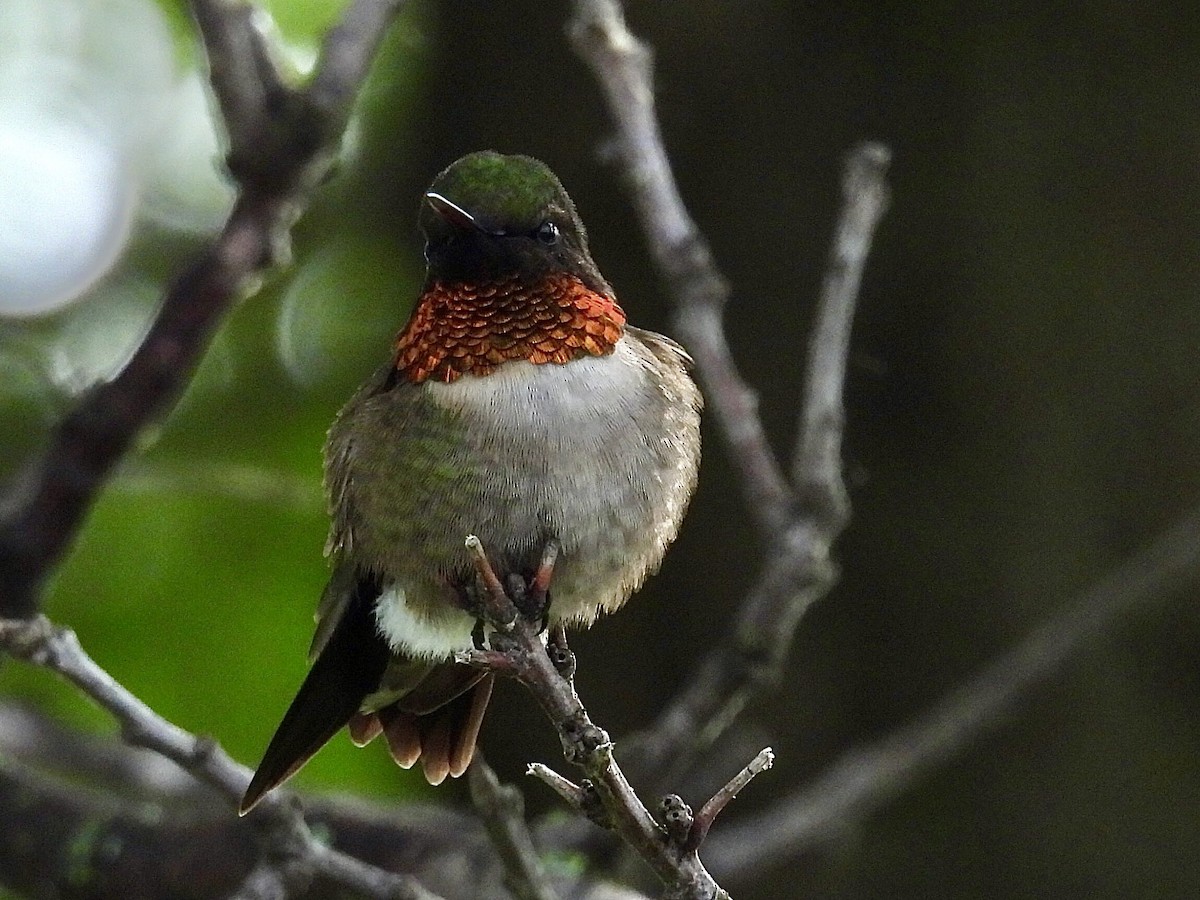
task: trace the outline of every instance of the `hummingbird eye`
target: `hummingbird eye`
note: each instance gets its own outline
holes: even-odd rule
[[[538,228],[536,232],[537,239],[546,246],[553,246],[558,243],[560,236],[560,232],[558,226],[551,221],[547,220],[542,223]]]

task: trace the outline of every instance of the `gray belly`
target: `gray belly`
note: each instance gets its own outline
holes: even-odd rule
[[[394,397],[389,411],[386,397],[349,415],[383,416],[391,439],[351,454],[344,502],[356,552],[394,587],[381,603],[378,620],[395,645],[432,652],[439,648],[408,637],[415,623],[446,632],[444,644],[468,643],[470,619],[455,608],[452,594],[472,572],[463,541],[467,534],[478,534],[498,570],[530,575],[548,539],[558,540],[561,550],[551,589],[551,619],[585,623],[621,605],[659,565],[669,543],[674,539],[695,483],[698,449],[698,396],[679,359],[653,354],[643,343],[627,335],[610,356],[581,359],[566,365],[508,363],[489,376],[414,387],[421,397]],[[331,432],[331,451],[339,437]]]

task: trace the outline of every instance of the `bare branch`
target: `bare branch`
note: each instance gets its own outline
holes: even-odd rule
[[[321,115],[336,124],[340,133],[352,109],[359,87],[365,78],[383,36],[405,0],[355,0],[346,10],[341,18],[327,33],[323,41],[319,64],[305,93],[307,100]]]
[[[191,5],[209,64],[209,79],[221,110],[230,144],[230,158],[249,159],[261,153],[259,148],[275,142],[267,139],[266,130],[277,116],[272,111],[288,100],[289,90],[272,62],[265,36],[257,26],[255,9],[249,3],[226,0],[192,0]],[[233,166],[234,173],[249,172],[244,167]]]
[[[797,623],[813,601],[826,594],[837,578],[829,553],[848,516],[848,503],[841,475],[842,391],[850,329],[861,274],[874,229],[886,205],[886,148],[864,143],[849,156],[845,181],[846,204],[838,229],[810,347],[795,473],[790,483],[766,440],[754,397],[737,372],[723,331],[722,312],[730,291],[680,197],[655,115],[650,50],[628,31],[618,0],[576,0],[568,31],[577,53],[589,64],[603,92],[618,133],[625,174],[652,253],[676,304],[675,329],[694,357],[709,409],[714,412],[741,474],[746,501],[768,541],[768,565],[748,593],[729,641],[715,648],[653,727],[632,742],[637,770],[654,773],[660,786],[675,779],[737,716],[751,695],[778,682]]]
[[[694,817],[684,849],[688,851],[697,849],[703,842],[717,817],[725,808],[750,781],[773,765],[775,756],[771,748],[763,748],[753,760],[738,773],[707,802]]]
[[[709,407],[719,419],[735,465],[739,465],[749,505],[763,530],[768,533],[785,526],[795,497],[771,451],[757,414],[757,398],[738,373],[723,336],[720,312],[730,296],[728,284],[717,269],[708,246],[687,211],[676,186],[655,113],[652,80],[652,55],[650,49],[627,29],[620,3],[615,0],[576,0],[568,32],[576,52],[588,63],[601,87],[617,127],[625,175],[654,259],[676,303],[675,329],[695,359]]]
[[[1005,719],[1006,714],[1027,691],[1052,676],[1072,658],[1113,630],[1127,613],[1151,603],[1164,601],[1200,578],[1200,510],[1194,510],[1143,551],[1071,602],[1012,649],[987,665],[976,676],[948,694],[915,721],[875,745],[848,753],[808,786],[776,804],[763,815],[728,826],[710,840],[705,853],[713,868],[728,876],[762,867],[764,860],[781,860],[802,854],[834,838],[909,788],[914,781],[955,755]]]
[[[540,780],[553,790],[570,806],[577,811],[583,812],[586,802],[584,789],[569,780],[544,764],[538,763],[530,763],[527,768],[526,774]]]
[[[816,319],[809,343],[808,366],[800,427],[791,477],[801,498],[801,506],[815,517],[822,515],[829,520],[826,529],[835,533],[841,530],[850,511],[842,480],[841,440],[844,426],[843,390],[853,317],[862,276],[876,226],[887,208],[889,191],[885,179],[891,153],[885,146],[869,142],[858,145],[847,157],[843,179],[843,205],[826,271]]]
[[[483,613],[503,616],[489,636],[490,650],[464,654],[468,662],[517,679],[531,692],[558,732],[566,760],[585,772],[603,812],[602,821],[655,872],[667,888],[667,896],[681,900],[711,900],[728,896],[708,874],[695,852],[680,854],[633,790],[613,755],[613,746],[606,732],[591,721],[575,690],[571,673],[575,664],[565,644],[556,647],[553,660],[541,636],[537,622],[522,614],[509,626],[504,603],[488,603]],[[484,582],[500,584],[502,580],[492,571],[483,548],[478,548],[475,561]],[[581,803],[594,821],[600,817],[587,809],[588,798],[585,793]],[[550,572],[539,572],[539,576],[548,584]]]
[[[861,275],[874,230],[887,204],[887,190],[884,179],[889,153],[881,145],[866,143],[856,148],[847,158],[844,186],[845,199],[810,342],[799,445],[794,472],[798,505],[786,528],[776,536],[765,568],[744,599],[732,640],[712,652],[650,732],[646,744],[651,762],[662,766],[670,759],[673,775],[724,732],[752,695],[779,683],[794,633],[804,613],[834,585],[837,575],[830,549],[848,520],[849,506],[841,473],[840,450],[844,419],[842,399],[851,324]]]
[[[0,884],[20,895],[127,896],[121,886],[135,883],[142,896],[226,897],[240,885],[243,892],[285,883],[269,865],[251,878],[261,855],[257,824],[230,814],[229,802],[158,753],[119,743],[113,736],[79,732],[31,708],[0,701],[0,808],[9,813],[0,817]],[[512,900],[502,885],[504,869],[474,812],[412,801],[392,808],[345,796],[309,796],[305,798],[306,819],[323,841],[383,870],[405,873],[446,897],[471,897],[477,900]],[[554,873],[554,886],[564,898],[593,899],[613,895],[603,877],[570,874],[561,868]],[[314,882],[304,896],[348,896],[351,892],[325,879],[320,868],[304,876]]]
[[[147,426],[164,416],[180,396],[232,301],[248,291],[257,276],[286,253],[286,234],[313,188],[328,171],[359,86],[385,29],[402,0],[355,0],[328,39],[309,88],[288,87],[270,60],[262,35],[252,27],[250,6],[237,0],[193,0],[193,8],[209,54],[212,84],[229,132],[229,169],[240,186],[239,195],[221,233],[200,258],[169,287],[158,314],[138,349],[115,379],[89,390],[56,428],[44,453],[32,463],[8,496],[0,498],[0,614],[27,618],[39,609],[43,582],[70,544],[91,504],[116,465]]]
[[[54,776],[61,774],[73,781],[83,782],[98,790],[118,792],[126,799],[156,798],[185,796],[226,809],[215,794],[171,761],[155,753],[79,732],[52,719],[32,706],[0,698],[0,757],[19,763],[24,762]]]
[[[504,864],[506,885],[517,900],[556,900],[557,895],[550,885],[524,819],[524,804],[521,792],[511,785],[502,785],[494,772],[478,752],[468,771],[470,790],[473,802]]]
[[[0,646],[17,658],[58,673],[115,718],[121,729],[123,739],[132,746],[152,749],[178,764],[225,796],[234,799],[249,779],[248,770],[233,761],[210,741],[195,736],[162,719],[147,705],[128,691],[85,653],[74,633],[68,629],[55,627],[43,616],[29,620],[0,620]]]
[[[17,658],[58,673],[115,718],[120,727],[123,739],[133,746],[150,749],[171,760],[228,799],[232,810],[240,799],[251,776],[250,770],[232,760],[213,740],[190,734],[157,714],[125,688],[85,653],[72,630],[54,627],[44,616],[28,619],[0,619],[0,648]],[[326,847],[311,834],[296,804],[289,798],[277,799],[273,796],[264,801],[265,813],[258,819],[265,839],[284,863],[277,867],[279,879],[288,880],[293,869],[320,874],[362,896],[395,900],[438,900],[411,878],[387,873]],[[256,869],[255,884],[263,884],[263,874]]]

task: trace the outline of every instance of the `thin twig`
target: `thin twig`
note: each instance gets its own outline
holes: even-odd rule
[[[550,885],[524,819],[524,806],[521,792],[511,785],[502,785],[494,772],[478,752],[467,772],[472,800],[504,865],[506,886],[517,900],[556,900],[557,894]]]
[[[888,803],[920,778],[1005,720],[1005,715],[1026,692],[1055,674],[1064,664],[1112,631],[1129,611],[1170,598],[1200,578],[1200,510],[1193,510],[1143,551],[1070,602],[1011,650],[986,665],[979,674],[949,693],[913,722],[872,746],[850,752],[803,789],[773,805],[765,814],[725,827],[706,844],[706,859],[722,876],[761,870],[764,861],[792,858],[836,838],[867,815]]]
[[[112,716],[120,727],[124,741],[133,746],[149,749],[180,765],[198,780],[213,787],[234,806],[239,801],[251,777],[250,770],[234,761],[212,740],[192,734],[165,720],[120,684],[84,651],[73,631],[53,626],[43,615],[28,619],[0,619],[0,648],[15,657],[59,674]],[[373,898],[424,900],[438,899],[409,877],[388,873],[325,846],[310,832],[292,798],[271,796],[263,800],[260,823],[266,839],[286,862],[276,877],[287,880],[289,867],[321,875],[362,896]],[[262,873],[256,868],[255,883],[262,883]]]
[[[345,11],[339,20],[326,34],[323,40],[319,64],[305,93],[307,100],[324,118],[343,126],[353,106],[360,86],[374,60],[379,43],[399,9],[406,0],[355,0]]]
[[[526,774],[540,780],[551,788],[570,806],[576,810],[582,812],[585,804],[585,792],[582,788],[549,767],[541,763],[532,763],[527,766]]]
[[[716,819],[725,808],[750,781],[773,765],[775,757],[772,749],[768,747],[759,752],[750,763],[739,772],[725,785],[713,795],[695,815],[684,847],[685,851],[695,850],[701,846]]]
[[[230,146],[230,159],[247,161],[258,156],[272,141],[266,131],[276,118],[272,110],[288,99],[290,91],[272,61],[265,36],[255,24],[256,11],[249,3],[224,0],[191,0],[191,7],[209,64],[209,80],[221,111]],[[234,165],[230,167],[237,177],[252,177],[250,166]]]
[[[624,172],[654,259],[675,302],[675,329],[695,359],[709,409],[715,414],[740,474],[747,505],[767,539],[767,566],[750,588],[729,639],[713,648],[652,728],[630,742],[637,771],[663,785],[676,779],[735,719],[751,696],[778,682],[796,626],[807,609],[836,583],[836,571],[829,554],[847,519],[849,508],[841,475],[842,387],[855,300],[873,231],[886,205],[887,149],[866,143],[849,155],[845,180],[846,199],[810,343],[797,460],[791,482],[768,445],[753,394],[736,370],[723,329],[722,312],[730,293],[678,192],[655,114],[650,49],[629,32],[618,0],[575,0],[568,32],[576,51],[595,73],[617,130]]]
[[[655,730],[661,759],[672,756],[687,734],[702,734],[701,746],[716,739],[741,710],[752,695],[778,682],[796,626],[809,607],[832,588],[838,574],[829,553],[849,518],[849,505],[842,475],[841,444],[844,422],[843,393],[851,327],[861,278],[875,229],[888,205],[888,190],[885,178],[890,154],[884,146],[866,141],[847,155],[843,180],[843,202],[809,344],[800,427],[792,475],[797,507],[777,534],[765,568],[745,597],[732,641],[711,653],[681,695],[671,704]],[[724,344],[723,332],[713,336]]]
[[[683,203],[670,166],[655,113],[650,49],[627,29],[620,3],[615,0],[575,0],[568,33],[574,48],[594,72],[616,124],[623,166],[634,204],[657,265],[676,303],[675,329],[693,356],[710,408],[719,419],[735,465],[740,468],[750,507],[767,534],[786,525],[794,496],[770,448],[757,413],[757,398],[738,373],[722,334],[721,311],[730,296],[729,285],[717,269],[707,245]]]
[[[850,513],[842,479],[841,440],[844,428],[843,394],[853,318],[862,277],[874,232],[888,205],[889,192],[885,178],[890,161],[890,151],[880,143],[864,142],[848,153],[843,174],[843,204],[826,270],[815,322],[809,344],[806,381],[801,410],[801,421],[792,470],[792,481],[801,497],[801,506],[812,513],[824,513],[829,519],[828,530],[838,532]]]
[[[29,617],[40,608],[44,582],[71,543],[85,515],[115,467],[145,428],[165,415],[179,398],[231,303],[249,289],[258,275],[286,255],[287,231],[307,200],[308,193],[328,172],[357,93],[383,33],[404,0],[355,0],[326,43],[310,88],[290,88],[271,63],[263,37],[253,28],[250,6],[237,0],[193,0],[192,4],[209,57],[211,81],[228,130],[230,170],[239,186],[239,194],[222,232],[197,261],[168,288],[160,310],[137,351],[114,379],[87,391],[54,430],[47,447],[0,502],[0,616]]]
[[[594,789],[606,823],[655,873],[668,888],[667,896],[681,900],[711,900],[728,897],[707,872],[695,852],[680,855],[637,795],[613,756],[613,746],[606,732],[593,723],[576,692],[572,679],[550,658],[536,622],[520,615],[506,631],[498,627],[489,637],[490,649],[461,655],[462,660],[517,679],[531,692],[558,732],[566,760],[582,769]],[[476,557],[477,565],[491,569],[482,547]],[[480,572],[482,578],[501,583],[495,573]],[[485,615],[498,608],[503,614],[503,605],[487,605]]]

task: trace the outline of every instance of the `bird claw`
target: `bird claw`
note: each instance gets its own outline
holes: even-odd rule
[[[502,582],[478,538],[472,535],[465,540],[476,571],[476,584],[465,587],[461,593],[464,605],[476,615],[478,620],[471,636],[477,649],[484,649],[486,638],[483,628],[485,622],[501,632],[510,631],[518,616],[537,624],[537,633],[542,634],[549,625],[550,586],[559,549],[557,541],[550,539],[546,544],[538,567],[528,582],[518,574],[510,573]]]
[[[549,590],[560,547],[556,540],[550,538],[545,545],[539,566],[529,584],[528,591],[530,609],[535,612],[529,616],[541,620],[539,632],[544,631],[548,624],[549,602]]]

